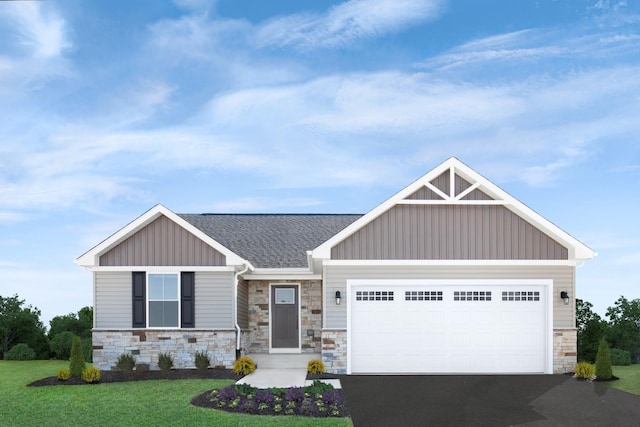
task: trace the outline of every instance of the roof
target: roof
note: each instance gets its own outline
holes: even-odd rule
[[[177,215],[231,251],[250,262],[256,268],[308,268],[307,252],[314,249],[363,216],[359,214],[179,214]]]

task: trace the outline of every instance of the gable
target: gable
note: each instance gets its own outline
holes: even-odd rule
[[[402,190],[314,250],[313,255],[314,259],[395,260],[580,260],[593,258],[596,254],[592,250],[514,198],[455,158],[451,158]]]
[[[99,266],[226,266],[226,256],[215,249],[164,215],[160,215],[159,217],[99,257]]]

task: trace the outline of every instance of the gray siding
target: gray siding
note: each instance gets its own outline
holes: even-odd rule
[[[397,205],[375,219],[358,231],[332,248],[331,259],[376,260],[414,259],[419,260],[484,260],[488,259],[507,260],[568,260],[568,250],[564,247],[503,206],[497,205],[488,206],[472,205]],[[481,192],[475,197],[483,197]]]
[[[238,286],[238,302],[237,306],[238,318],[238,323],[240,327],[244,329],[248,329],[249,325],[248,320],[248,284],[245,280],[241,280]]]
[[[131,272],[94,272],[95,300],[95,328],[132,328],[132,277]]]
[[[233,296],[234,272],[196,272],[195,277],[195,312],[196,320],[195,324],[196,328],[227,329],[234,328],[233,309]]]
[[[324,275],[325,279],[326,298],[325,305],[326,321],[325,328],[346,328],[347,299],[346,282],[350,279],[387,279],[391,280],[416,279],[552,279],[554,284],[551,297],[553,301],[553,317],[554,327],[575,327],[574,309],[575,281],[575,267],[567,266],[396,266],[384,267],[326,266]],[[560,289],[566,289],[572,297],[570,304],[565,306],[559,297]],[[344,298],[344,303],[336,305],[333,299],[336,290],[340,290]]]
[[[100,266],[226,266],[226,257],[166,217],[161,216],[126,240],[122,242],[100,257]]]

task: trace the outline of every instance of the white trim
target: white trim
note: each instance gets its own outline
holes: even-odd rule
[[[235,266],[97,266],[88,268],[94,272],[120,272],[143,271],[155,272],[162,271],[166,271],[168,268],[173,269],[178,269],[185,272],[232,272],[236,271]]]
[[[302,353],[302,339],[301,316],[301,283],[269,283],[269,292],[268,296],[269,300],[269,353]],[[298,325],[298,348],[273,348],[272,345],[273,340],[272,337],[272,324],[273,326],[272,315],[273,311],[272,306],[272,291],[273,287],[277,287],[280,286],[293,286],[297,287]]]
[[[576,260],[324,260],[324,266],[365,266],[369,267],[380,266],[567,266],[576,267]]]
[[[397,204],[402,205],[507,205],[508,203],[503,200],[463,200],[455,199],[439,200],[435,200],[409,199],[405,199],[397,202]]]
[[[323,275],[314,273],[307,268],[255,268],[254,270],[242,275],[245,280],[321,280]]]
[[[514,198],[487,179],[454,157],[453,156],[379,205],[316,248],[312,252],[313,258],[326,260],[331,258],[331,249],[338,244],[396,205],[402,203],[415,203],[405,199],[416,191],[425,186],[433,190],[430,181],[447,171],[452,174],[449,187],[453,188],[455,173],[473,184],[479,183],[479,188],[496,200],[483,201],[478,204],[496,204],[497,200],[504,204],[510,210],[561,244],[569,249],[569,258],[575,260],[592,259],[595,255],[594,251],[538,214],[530,208]],[[450,190],[450,195],[445,195],[444,204],[461,204],[468,201],[456,200],[454,192]],[[441,192],[435,192],[442,196]]]
[[[141,229],[154,221],[161,216],[165,216],[172,221],[225,256],[227,265],[241,265],[247,262],[242,258],[210,237],[202,231],[161,204],[158,204],[112,235],[79,257],[74,262],[79,265],[86,267],[95,267],[99,265],[99,257],[131,236]]]
[[[349,279],[346,281],[347,321],[347,375],[352,374],[351,346],[352,340],[351,336],[352,332],[352,318],[351,313],[352,307],[351,296],[353,287],[364,286],[374,287],[391,286],[486,286],[490,285],[497,286],[523,286],[527,285],[544,286],[545,290],[545,334],[546,338],[545,343],[545,361],[544,374],[553,374],[553,357],[554,353],[553,344],[553,330],[558,328],[553,328],[553,279],[547,279],[435,279]]]

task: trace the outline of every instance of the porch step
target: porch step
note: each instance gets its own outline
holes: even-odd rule
[[[308,362],[313,359],[322,359],[321,354],[319,353],[308,353],[286,354],[266,354],[255,353],[247,355],[254,360],[259,370],[260,368],[267,369],[302,369],[306,370]]]

